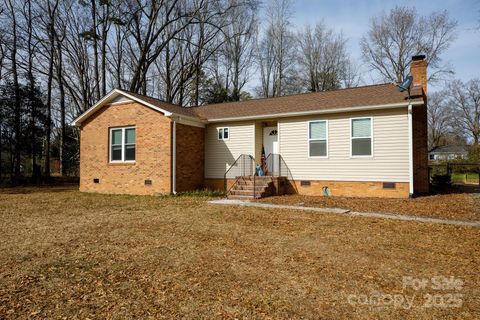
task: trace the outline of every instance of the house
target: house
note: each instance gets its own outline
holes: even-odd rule
[[[412,58],[411,70],[414,80],[410,92],[400,92],[394,84],[383,84],[321,92],[217,104],[188,108],[172,105],[153,98],[121,90],[113,90],[73,122],[81,130],[80,165],[80,191],[89,192],[136,194],[168,194],[206,187],[214,189],[233,188],[239,196],[257,188],[273,188],[278,193],[292,191],[309,195],[405,197],[428,192],[427,128],[426,95],[427,88],[425,55]],[[259,177],[251,183],[257,165],[261,165],[268,176],[277,178]]]
[[[448,145],[446,146],[438,146],[431,149],[428,154],[429,156],[429,161],[435,162],[436,161],[443,161],[463,159],[468,159],[468,151],[466,146],[458,145]]]

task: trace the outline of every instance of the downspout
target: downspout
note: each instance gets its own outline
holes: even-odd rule
[[[408,107],[408,125],[409,157],[409,197],[412,198],[414,194],[414,187],[413,183],[414,179],[413,166],[413,126],[412,113],[413,109],[411,104],[409,104]]]
[[[171,120],[173,121],[172,132],[172,194],[176,194],[176,145],[176,119],[174,118]]]

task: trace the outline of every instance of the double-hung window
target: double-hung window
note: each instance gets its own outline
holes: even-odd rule
[[[222,128],[217,128],[218,132],[218,140],[229,140],[229,128],[227,127],[220,127]]]
[[[136,127],[126,127],[122,128],[110,128],[110,162],[135,162],[136,156]]]
[[[351,157],[368,157],[373,155],[373,121],[371,117],[365,117],[361,118],[351,118]]]
[[[308,136],[309,148],[309,157],[328,157],[328,120],[320,120],[318,121],[309,121],[309,132]]]

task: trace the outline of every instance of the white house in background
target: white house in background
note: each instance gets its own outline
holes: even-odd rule
[[[429,161],[443,161],[463,159],[468,159],[468,151],[466,146],[460,145],[448,145],[446,146],[439,146],[432,148],[429,152]]]

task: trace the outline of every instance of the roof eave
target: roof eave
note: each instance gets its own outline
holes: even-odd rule
[[[205,124],[206,122],[199,119],[195,117],[188,116],[181,114],[171,112],[156,106],[140,98],[134,96],[126,92],[119,89],[113,89],[93,106],[76,118],[72,123],[72,125],[77,127],[81,126],[82,122],[87,119],[102,107],[103,107],[106,101],[116,94],[117,95],[122,95],[132,100],[147,106],[153,109],[162,113],[167,117],[177,116],[188,120]]]
[[[333,108],[317,110],[306,111],[298,112],[290,112],[273,114],[269,114],[250,116],[208,119],[208,123],[212,123],[230,121],[258,120],[262,119],[281,118],[290,117],[311,115],[331,113],[351,112],[356,111],[376,110],[407,107],[410,105],[415,106],[424,104],[424,100],[417,100],[413,101],[408,101],[400,103],[376,105],[360,106],[341,108]]]

